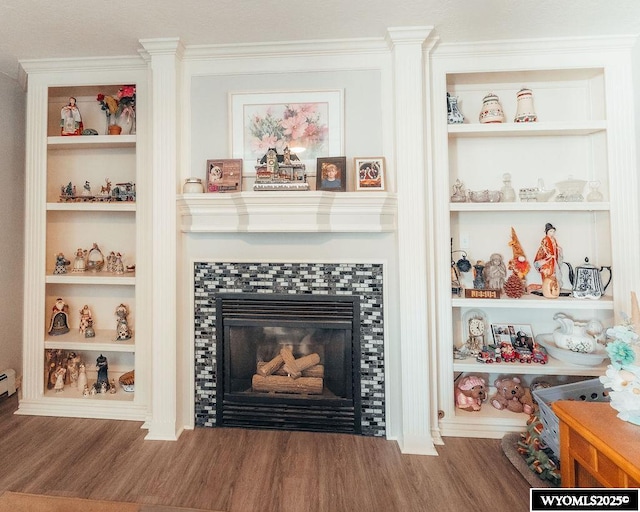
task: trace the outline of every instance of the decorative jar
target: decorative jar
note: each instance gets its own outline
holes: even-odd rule
[[[204,187],[200,178],[191,177],[186,179],[183,188],[183,194],[187,194],[202,193],[204,192]]]
[[[504,114],[498,96],[493,93],[488,93],[483,99],[483,103],[479,118],[480,123],[500,123],[504,122]]]
[[[515,123],[533,122],[537,122],[537,116],[534,110],[533,103],[532,90],[523,87],[517,94],[517,108],[516,115],[514,119]]]
[[[458,107],[458,96],[453,96],[447,93],[447,118],[448,124],[463,124],[464,120],[464,116],[460,111]]]

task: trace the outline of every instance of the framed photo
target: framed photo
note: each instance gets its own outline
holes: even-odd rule
[[[220,159],[218,160],[207,160],[206,179],[206,192],[216,193],[231,192],[237,192],[241,191],[242,173],[243,163],[241,159]]]
[[[256,162],[264,156],[270,148],[275,148],[279,156],[287,148],[305,164],[308,174],[315,174],[316,158],[333,156],[343,154],[343,90],[319,90],[317,91],[288,91],[253,93],[230,93],[229,104],[230,108],[232,157],[244,160],[244,175],[254,175]]]
[[[346,157],[328,157],[326,158],[318,158],[316,168],[316,189],[326,191],[340,191],[344,192],[346,189]]]
[[[491,327],[494,343],[499,346],[502,343],[508,343],[512,345],[517,352],[519,349],[532,351],[534,346],[534,337],[531,325],[525,324],[492,324]]]
[[[385,183],[385,161],[383,157],[375,157],[371,158],[354,158],[354,165],[356,176],[356,190],[366,190],[381,191],[385,190],[384,181]]]

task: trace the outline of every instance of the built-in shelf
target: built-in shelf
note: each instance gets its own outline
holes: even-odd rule
[[[246,192],[226,194],[189,194],[178,196],[177,206],[180,217],[180,227],[182,232],[190,233],[259,232],[392,232],[396,230],[397,218],[397,197],[395,193],[381,192],[353,192],[337,193],[313,191],[295,192],[266,191],[264,192]]]
[[[614,310],[614,304],[613,300],[609,295],[596,300],[586,299],[578,299],[571,297],[559,297],[555,299],[549,299],[533,295],[528,295],[518,299],[514,299],[504,296],[498,299],[487,299],[465,298],[452,297],[452,306],[455,308],[489,308],[530,309],[546,309],[557,310],[562,309],[569,310]]]
[[[481,212],[500,211],[498,212],[513,211],[582,211],[586,212],[595,211],[609,211],[610,207],[610,202],[570,202],[554,201],[552,200],[547,202],[517,202],[475,203],[471,202],[461,203],[450,203],[450,211],[469,212],[477,211]]]
[[[448,131],[449,137],[471,137],[522,136],[565,136],[588,135],[595,133],[602,132],[607,129],[607,122],[602,120],[575,123],[571,122],[563,123],[546,123],[542,122],[536,123],[494,123],[482,124],[478,123],[470,124],[454,124],[448,125]]]
[[[85,202],[79,201],[81,202],[55,202],[47,203],[46,208],[49,211],[96,211],[119,212],[127,212],[136,211],[136,202]]]
[[[120,285],[131,286],[135,285],[135,273],[117,274],[106,272],[90,272],[74,273],[70,271],[65,274],[48,274],[45,278],[45,283],[66,284],[101,285]]]
[[[594,366],[581,366],[563,362],[549,356],[547,364],[531,363],[522,363],[518,362],[510,363],[484,363],[478,362],[473,359],[454,361],[453,366],[454,372],[471,373],[493,373],[516,374],[543,375],[599,376],[605,374],[607,365],[605,364]]]
[[[136,144],[136,135],[95,135],[91,136],[48,136],[47,141],[48,149],[62,149],[83,148],[87,149],[100,148],[134,148]]]
[[[58,349],[80,351],[124,352],[131,353],[135,352],[135,338],[124,340],[116,341],[116,330],[100,329],[95,330],[95,337],[91,338],[85,338],[83,333],[73,329],[64,335],[54,336],[47,336],[45,339],[45,349]]]

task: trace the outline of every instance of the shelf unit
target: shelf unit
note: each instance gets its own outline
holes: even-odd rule
[[[29,61],[21,63],[28,77],[26,216],[25,250],[24,349],[23,391],[17,413],[28,414],[147,421],[149,417],[150,375],[148,360],[150,349],[150,322],[145,299],[148,295],[148,271],[140,270],[118,274],[104,270],[97,272],[72,272],[77,249],[89,251],[96,242],[105,258],[112,252],[123,254],[123,264],[139,269],[149,265],[149,251],[144,242],[144,234],[149,221],[144,147],[137,134],[60,136],[59,120],[61,108],[71,96],[75,97],[85,128],[92,128],[101,133],[106,132],[106,117],[96,99],[97,94],[116,95],[120,85],[135,83],[137,90],[138,131],[145,128],[139,114],[143,112],[147,77],[144,62],[137,59],[122,59],[117,62],[96,60],[60,62],[54,69],[52,61]],[[108,359],[108,378],[116,382],[116,392],[86,396],[67,379],[63,391],[57,391],[47,384],[46,362],[48,351],[60,350],[65,358],[73,351],[85,365],[89,387],[97,380],[96,359],[102,354]],[[124,183],[135,183],[136,201],[63,201],[61,190],[70,182],[79,197],[86,180],[94,197],[109,180],[112,188]],[[53,304],[61,297],[68,306],[68,333],[53,335],[49,332]],[[128,340],[117,340],[115,310],[121,304],[127,305],[129,313],[127,318],[134,335]],[[79,331],[80,311],[87,304],[92,313],[96,337],[87,338]],[[127,393],[118,385],[118,377],[132,369],[136,374],[135,392]],[[53,273],[57,253],[62,253],[71,263],[64,274]]]
[[[538,42],[518,43],[507,52],[497,43],[445,46],[434,53],[432,76],[434,163],[433,194],[437,301],[434,308],[437,320],[436,367],[438,378],[438,434],[442,436],[501,437],[505,432],[523,430],[528,416],[497,410],[485,401],[480,412],[466,412],[454,407],[455,379],[468,374],[484,376],[492,393],[494,379],[515,374],[527,384],[542,381],[557,384],[604,374],[606,362],[596,367],[572,365],[550,358],[548,364],[497,363],[487,364],[470,359],[454,360],[453,348],[463,346],[465,335],[464,321],[472,310],[480,310],[490,323],[531,325],[534,335],[553,332],[557,325],[552,316],[560,311],[579,321],[597,319],[607,327],[620,320],[620,313],[628,311],[630,294],[638,277],[632,255],[638,250],[638,241],[626,235],[638,232],[638,216],[633,198],[637,195],[632,134],[628,129],[623,101],[629,98],[631,79],[627,71],[629,41],[605,41]],[[529,295],[513,300],[503,295],[498,299],[469,299],[451,293],[451,248],[465,251],[470,261],[487,260],[492,253],[501,253],[506,264],[513,256],[508,244],[513,226],[532,266],[526,280],[530,284],[541,283],[532,263],[548,221],[557,228],[556,237],[567,262],[579,266],[587,256],[596,266],[612,265],[614,276],[605,296],[597,301],[567,297],[552,299]],[[540,178],[549,190],[570,177],[599,182],[604,201],[590,202],[522,202],[518,196],[518,188],[536,187]],[[501,190],[503,173],[510,173],[517,201],[509,203],[450,203],[454,181],[461,180],[466,190]],[[514,123],[517,91],[524,86],[532,90],[539,123]],[[478,118],[484,94],[497,93],[506,117],[502,124],[480,124]],[[458,105],[465,117],[465,124],[447,125],[446,92],[458,97]],[[570,288],[566,272],[562,288]],[[486,338],[492,342],[490,328]]]

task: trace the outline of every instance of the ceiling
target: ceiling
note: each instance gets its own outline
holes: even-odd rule
[[[640,0],[307,0],[137,0],[73,0],[61,3],[49,0],[3,0],[0,6],[0,72],[13,78],[18,77],[18,60],[40,58],[135,55],[139,49],[138,39],[178,37],[187,45],[216,44],[377,37],[384,37],[387,27],[431,25],[442,42],[610,35],[640,35]]]

